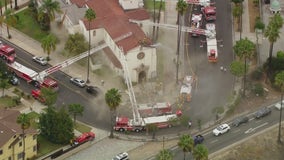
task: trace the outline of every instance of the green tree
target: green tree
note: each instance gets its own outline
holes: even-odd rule
[[[67,41],[66,41],[64,49],[68,51],[72,56],[77,55],[86,51],[87,51],[88,47],[88,44],[85,39],[83,35],[79,33],[74,33],[76,34],[70,34],[68,37]]]
[[[230,71],[234,76],[239,77],[244,76],[245,72],[245,64],[239,61],[233,61],[230,65]]]
[[[0,1],[0,16],[4,15],[3,14],[3,1]],[[1,26],[2,26],[2,25],[1,24]]]
[[[108,90],[105,95],[105,100],[110,110],[111,124],[111,131],[110,138],[113,138],[113,128],[115,123],[116,111],[117,108],[120,104],[122,100],[121,99],[121,95],[117,89],[113,88],[109,90]]]
[[[280,29],[282,28],[283,24],[283,19],[279,13],[278,13],[271,17],[268,25],[264,32],[264,36],[269,39],[270,44],[269,53],[269,61],[268,66],[269,70],[271,69],[271,65],[273,49],[274,44],[278,39],[280,36]]]
[[[42,39],[41,44],[42,49],[43,47],[44,52],[47,52],[47,60],[50,60],[49,54],[50,56],[51,51],[55,51],[56,49],[56,41],[57,41],[55,36],[51,34],[48,35]]]
[[[57,113],[54,107],[48,107],[46,111],[46,113],[41,113],[40,117],[39,118],[39,128],[41,132],[40,134],[50,141],[51,142],[57,144],[68,144],[73,137],[74,137],[74,132],[73,134],[74,129],[74,125],[72,120],[66,111],[63,106]]]
[[[237,18],[238,30],[239,32],[241,29],[241,25],[240,20],[241,22],[241,16],[243,13],[242,7],[239,5],[235,5],[233,8],[233,9],[232,13],[235,18]]]
[[[41,95],[45,101],[45,104],[49,107],[55,104],[57,100],[58,95],[56,91],[55,91],[51,88],[42,87],[40,91],[41,91]]]
[[[90,61],[89,59],[90,57],[91,41],[91,21],[95,19],[96,18],[96,14],[93,10],[89,8],[90,9],[87,9],[84,17],[88,20],[89,36],[89,47],[88,56],[87,65],[88,63],[87,68],[88,66],[87,71],[87,82],[89,82],[89,71],[90,65],[89,67]]]
[[[7,78],[6,75],[6,74],[8,71],[6,63],[2,60],[0,60],[0,78],[5,78],[3,79]]]
[[[180,49],[181,33],[181,27],[182,23],[181,20],[188,7],[187,3],[185,2],[187,1],[182,0],[178,0],[177,4],[176,5],[176,9],[178,13],[177,19],[178,25],[178,29],[177,46],[177,51],[176,68],[176,84],[178,84],[178,80],[179,66]]]
[[[23,159],[25,159],[25,130],[26,130],[31,126],[31,122],[30,118],[27,114],[23,113],[21,114],[17,117],[17,118],[16,122],[21,125],[22,133],[22,135],[21,135],[23,139]]]
[[[76,124],[76,119],[77,115],[78,115],[82,116],[83,114],[84,108],[85,107],[79,104],[70,104],[68,107],[69,114],[70,112],[73,116],[74,120],[74,124]]]
[[[173,160],[173,155],[169,150],[165,149],[163,149],[163,151],[162,149],[156,157],[156,160]]]
[[[157,125],[155,124],[148,124],[146,125],[147,131],[152,132],[152,139],[155,139],[156,132],[158,129]]]
[[[283,100],[284,84],[284,71],[282,71],[278,73],[275,77],[275,85],[279,87],[281,92],[281,101],[280,114],[279,123],[278,138],[278,142],[281,143],[281,130],[282,114],[282,110]]]
[[[52,20],[53,22],[55,18],[55,14],[58,13],[62,13],[62,10],[60,8],[60,3],[56,1],[50,0],[43,0],[38,12],[38,20],[43,22],[43,23],[47,25],[47,29],[51,28],[50,27],[50,24]]]
[[[230,0],[236,5],[238,5],[244,1],[245,0]]]
[[[208,149],[204,146],[206,145],[199,144],[198,145],[197,144],[193,150],[193,156],[195,160],[208,160],[208,154],[209,156]]]
[[[240,39],[240,40],[236,42],[235,47],[234,45],[233,49],[235,53],[240,59],[244,59],[245,68],[244,79],[244,83],[243,96],[245,96],[246,77],[247,64],[247,60],[252,58],[255,54],[255,44],[247,38],[243,39]]]
[[[14,10],[8,9],[6,10],[5,10],[4,14],[5,18],[4,21],[6,24],[7,32],[9,40],[11,37],[9,29],[10,27],[16,25],[16,24],[18,20],[13,11]]]
[[[184,160],[185,160],[186,152],[191,152],[193,150],[194,146],[194,141],[190,135],[185,134],[183,135],[179,138],[178,145],[183,151],[184,153]]]
[[[18,0],[15,0],[14,5],[14,9],[17,10],[19,9],[18,2]]]
[[[8,80],[6,79],[0,79],[0,87],[2,90],[2,96],[4,96],[4,92],[6,88],[7,88],[9,84],[8,85]]]
[[[260,17],[257,17],[255,20],[255,29],[258,29],[262,31],[265,29],[265,24],[262,22]]]

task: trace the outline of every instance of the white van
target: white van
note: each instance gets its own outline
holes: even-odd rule
[[[114,160],[129,160],[128,153],[126,152],[122,152],[124,153],[120,153],[113,158],[111,159]]]

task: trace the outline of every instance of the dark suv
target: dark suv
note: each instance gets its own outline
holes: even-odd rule
[[[243,117],[236,118],[232,123],[233,126],[237,127],[243,123],[247,123],[249,120],[249,118],[247,116],[243,116]]]
[[[258,119],[259,119],[268,115],[271,113],[271,109],[266,107],[262,108],[255,113],[255,118]]]
[[[95,96],[97,96],[99,91],[99,88],[94,86],[87,86],[86,91],[86,92]]]

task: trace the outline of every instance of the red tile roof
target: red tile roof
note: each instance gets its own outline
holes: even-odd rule
[[[84,6],[86,2],[86,0],[70,0],[72,4],[75,4],[80,8]]]
[[[83,22],[87,30],[91,29],[104,28],[108,32],[110,36],[114,39],[127,33],[132,32],[132,36],[131,36],[118,42],[117,41],[117,45],[122,47],[125,53],[134,48],[138,46],[140,41],[146,37],[145,33],[141,29],[138,25],[130,23],[128,20],[131,19],[142,20],[149,19],[149,14],[143,9],[138,9],[125,12],[119,5],[117,0],[90,0],[86,2],[88,7],[93,9],[96,14],[96,20],[92,21],[89,29],[89,24],[87,20],[83,18]],[[75,0],[78,1],[80,0]]]

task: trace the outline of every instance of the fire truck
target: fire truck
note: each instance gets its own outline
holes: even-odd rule
[[[213,6],[215,4],[210,2],[212,1],[208,0],[186,0],[187,3],[190,4],[198,5],[202,6],[201,9],[201,11],[204,16],[206,21],[212,21],[216,20],[216,8],[217,7]]]
[[[215,24],[213,23],[207,23],[206,25],[206,29],[195,28],[191,27],[182,26],[181,29],[182,32],[188,32],[192,34],[202,35],[206,36],[206,41],[201,41],[202,43],[206,43],[207,47],[207,53],[208,61],[211,62],[217,62],[218,55],[217,46],[216,33]],[[177,30],[178,26],[176,25],[169,24],[157,23],[146,21],[142,21],[130,19],[129,21],[133,23],[135,23],[139,25],[147,25],[161,27],[168,29],[173,29]]]
[[[38,73],[29,69],[29,74],[24,74],[22,77],[26,78],[28,80],[33,80],[36,82],[37,86],[42,87],[57,86],[57,83],[54,83],[57,81],[51,81],[53,80],[49,78],[45,78],[49,75],[74,63],[88,56],[89,54],[89,52],[87,51],[75,56],[70,58],[64,61],[42,71]],[[36,90],[32,90],[31,93],[34,98],[39,100],[39,101],[44,103],[45,100],[42,97],[39,89],[34,89]],[[108,46],[106,45],[108,44],[104,43],[90,50],[90,56],[91,55],[100,50]],[[121,36],[113,40],[116,42],[126,38],[132,35],[131,31],[130,33],[129,31],[128,33]]]
[[[31,84],[38,88],[45,87],[50,87],[55,90],[58,90],[58,85],[56,81],[50,78],[45,77],[42,81],[38,81],[33,77],[39,73],[35,71],[15,61],[16,62],[10,63],[6,63],[9,71],[15,75],[16,75]]]
[[[16,57],[15,49],[9,46],[10,45],[3,44],[1,41],[0,43],[0,57],[10,63],[13,62],[14,62],[14,61]]]
[[[207,47],[207,53],[208,61],[211,62],[217,62],[218,56],[217,46],[217,42],[216,38],[211,38],[207,37],[206,39]],[[215,24],[213,23],[207,23],[206,25],[206,29],[210,30],[214,30],[215,32]]]
[[[123,132],[124,131],[129,131],[140,132],[146,129],[147,125],[153,124],[160,128],[170,127],[171,125],[171,120],[177,118],[177,114],[173,114],[171,109],[169,103],[158,103],[152,107],[148,108],[144,105],[141,106],[137,105],[137,104],[131,80],[129,74],[126,58],[123,53],[122,56],[121,60],[124,72],[125,81],[127,85],[129,97],[130,98],[131,106],[133,114],[133,119],[131,119],[125,116],[116,117],[116,122],[114,126],[114,130]],[[152,115],[149,117],[142,117],[140,114],[139,110],[141,111],[145,110],[145,106],[148,111],[150,108],[150,112]],[[153,112],[155,109],[159,111],[164,115],[153,115]]]
[[[206,7],[202,7],[201,10],[204,16],[206,21],[208,22],[209,21],[215,21],[216,19],[216,7],[212,6],[204,6]]]

